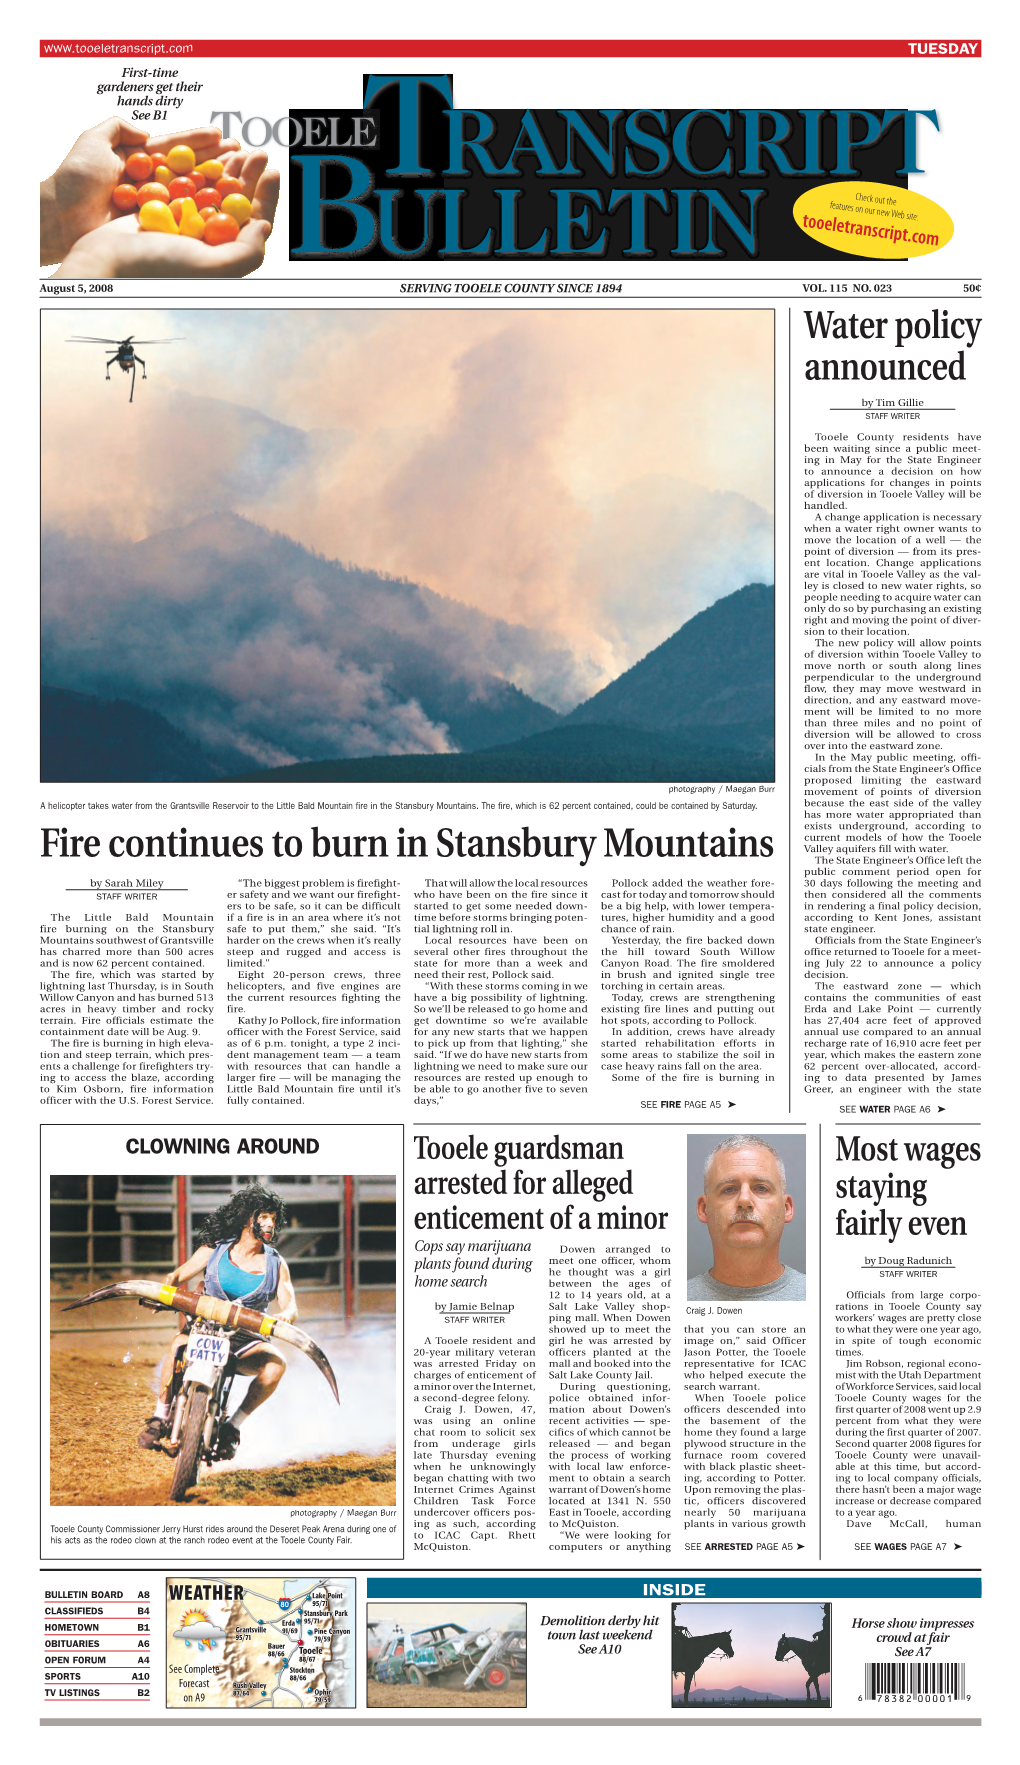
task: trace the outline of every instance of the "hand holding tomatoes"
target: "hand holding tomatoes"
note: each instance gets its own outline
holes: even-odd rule
[[[53,274],[99,280],[110,276],[161,277],[244,276],[261,266],[279,198],[279,173],[269,169],[265,152],[242,153],[236,141],[223,139],[216,128],[202,128],[152,140],[145,130],[115,116],[82,135],[54,174],[41,185],[41,264],[59,266]],[[194,194],[171,195],[170,185],[194,185]],[[164,211],[156,222],[154,214],[140,218],[152,203]],[[208,221],[219,223],[207,237]]]
[[[142,220],[140,210],[110,208],[115,218],[79,239],[60,265],[59,276],[101,280],[109,277],[164,278],[240,277],[260,268],[275,214],[279,190],[279,173],[268,168],[266,153],[232,151],[227,143],[212,166],[204,159],[183,177],[197,185],[195,197],[169,197],[169,184],[162,184],[161,201],[153,197],[153,211]],[[147,195],[166,162],[166,152],[161,156],[155,144],[149,143],[146,150],[153,161]],[[222,165],[224,178],[197,184]],[[124,181],[125,189],[138,195],[143,187]],[[241,190],[231,190],[229,180],[241,185]],[[226,186],[226,197],[221,196],[218,184]]]
[[[127,214],[137,208],[140,231],[168,234],[179,233],[213,247],[234,244],[253,218],[271,221],[261,184],[277,175],[267,173],[265,154],[235,154],[197,164],[194,149],[183,142],[165,151],[131,153],[124,166],[125,178],[112,195],[115,208]],[[261,214],[255,215],[256,204],[261,207]]]
[[[167,153],[175,147],[185,146],[203,163],[215,155],[217,164],[234,155],[239,143],[223,139],[219,130],[210,126],[182,132],[159,141],[149,140],[147,131],[115,115],[81,135],[53,174],[41,183],[40,262],[44,265],[58,264],[82,237],[133,209],[126,193],[114,200],[114,191],[124,192],[144,181],[145,161],[151,162],[146,176],[156,182],[169,181],[175,174],[167,164]]]

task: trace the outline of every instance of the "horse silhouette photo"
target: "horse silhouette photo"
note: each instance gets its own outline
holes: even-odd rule
[[[811,1687],[814,1686],[816,1701],[821,1702],[819,1678],[830,1671],[830,1649],[828,1627],[828,1610],[826,1606],[822,1629],[809,1639],[785,1634],[780,1637],[775,1656],[776,1662],[784,1662],[792,1655],[798,1656],[807,1675],[805,1701],[811,1702]]]
[[[674,1627],[672,1647],[672,1669],[674,1676],[684,1675],[684,1705],[689,1704],[689,1694],[697,1672],[707,1658],[717,1651],[732,1659],[734,1653],[730,1630],[723,1630],[694,1637],[684,1626],[678,1624]]]
[[[740,1708],[784,1706],[801,1710],[831,1707],[828,1677],[823,1690],[820,1680],[830,1672],[830,1605],[826,1602],[749,1600],[712,1602],[700,1605],[677,1601],[672,1608],[671,1705],[676,1708],[710,1705]],[[700,1634],[692,1635],[688,1626],[692,1619],[702,1627]],[[802,1691],[801,1667],[808,1680]]]

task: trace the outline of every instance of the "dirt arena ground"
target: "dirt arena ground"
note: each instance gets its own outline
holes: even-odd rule
[[[417,1687],[407,1684],[393,1685],[381,1684],[369,1678],[367,1682],[367,1707],[372,1708],[401,1709],[432,1709],[451,1708],[477,1710],[495,1710],[527,1707],[527,1683],[525,1678],[513,1678],[504,1690],[485,1689],[465,1691],[458,1682]]]
[[[155,1368],[166,1345],[162,1334],[130,1339],[130,1359],[125,1336],[97,1333],[94,1340],[84,1333],[54,1338],[51,1356],[51,1503],[55,1506],[168,1506],[173,1462],[166,1454],[140,1451],[135,1444],[139,1428],[151,1410]],[[396,1453],[371,1456],[356,1453],[298,1461],[281,1459],[279,1467],[215,1471],[204,1467],[199,1484],[176,1507],[265,1505],[396,1506]]]

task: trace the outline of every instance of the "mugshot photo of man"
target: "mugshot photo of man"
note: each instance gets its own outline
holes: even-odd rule
[[[805,1136],[778,1135],[773,1142],[753,1134],[738,1134],[719,1140],[703,1135],[688,1136],[688,1195],[697,1188],[694,1213],[708,1233],[698,1231],[694,1220],[690,1221],[687,1300],[730,1301],[796,1301],[806,1299],[806,1276],[790,1259],[804,1260]]]

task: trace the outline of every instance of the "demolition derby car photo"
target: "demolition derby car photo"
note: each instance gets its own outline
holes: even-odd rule
[[[441,1615],[433,1610],[393,1612],[392,1608],[370,1605],[368,1623],[368,1703],[375,1707],[510,1705],[522,1708],[526,1703],[527,1645],[525,1607],[518,1605],[470,1608],[457,1605],[455,1617],[449,1608]]]

